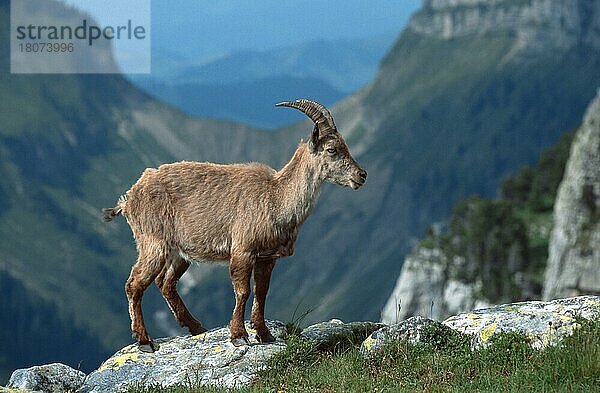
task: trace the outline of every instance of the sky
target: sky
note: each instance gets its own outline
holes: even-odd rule
[[[151,32],[153,48],[171,51],[190,58],[210,58],[244,49],[269,49],[301,43],[317,39],[333,40],[343,38],[368,37],[386,33],[400,33],[408,18],[421,5],[421,0],[379,0],[371,2],[363,0],[336,0],[332,1],[314,0],[291,1],[273,0],[250,1],[246,0],[220,0],[216,1],[194,0],[178,0],[170,2],[162,0],[151,0]],[[110,14],[111,10],[102,8],[103,0],[64,0],[69,4],[88,11],[102,22],[103,14]]]

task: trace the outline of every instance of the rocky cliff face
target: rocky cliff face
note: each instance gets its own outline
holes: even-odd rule
[[[554,224],[549,249],[549,256],[545,279],[544,298],[549,299],[571,294],[592,293],[600,293],[600,92],[588,108],[583,124],[579,130],[573,144],[563,180],[560,186],[554,209]]]
[[[406,259],[394,289],[382,312],[381,318],[383,323],[394,323],[416,315],[423,315],[436,320],[443,319],[448,316],[479,307],[483,307],[489,304],[481,296],[481,282],[467,283],[453,277],[451,271],[464,267],[465,261],[463,257],[456,256],[452,258],[448,257],[443,250],[437,247],[418,247]]]
[[[502,29],[515,34],[518,38],[516,49],[527,48],[540,50],[551,47],[568,48],[581,44],[600,47],[600,3],[593,0],[538,0],[524,1],[502,0],[425,0],[423,9],[410,22],[409,29],[419,34],[445,39],[449,39],[475,33],[481,34]]]
[[[514,191],[520,182],[527,191],[521,202],[509,196],[497,201],[475,200],[458,203],[447,234],[429,234],[406,259],[395,287],[382,312],[382,320],[387,323],[420,314],[439,319],[489,302],[506,301],[506,296],[512,301],[538,298],[542,295],[546,299],[584,294],[600,294],[600,130],[600,91],[586,112],[583,122],[572,142],[570,137],[564,138],[545,152],[535,168],[506,179]],[[535,196],[538,189],[548,189],[542,198]],[[501,209],[506,209],[507,214],[495,214]],[[549,252],[540,253],[540,246]],[[543,201],[548,204],[548,208],[543,208]],[[477,244],[483,244],[483,253]],[[540,183],[544,178],[553,180]],[[540,280],[545,270],[545,280]]]

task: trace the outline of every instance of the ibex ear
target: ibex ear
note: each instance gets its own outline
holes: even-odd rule
[[[308,145],[309,145],[309,148],[312,153],[316,153],[319,143],[319,129],[317,124],[315,123],[313,130],[310,137]]]

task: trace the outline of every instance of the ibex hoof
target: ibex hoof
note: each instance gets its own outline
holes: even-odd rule
[[[264,344],[271,343],[276,341],[275,337],[269,332],[266,333],[268,334],[263,334],[262,336],[258,334],[256,334],[256,338],[259,343]]]
[[[239,347],[241,346],[250,345],[250,343],[247,336],[242,336],[242,337],[231,339],[231,342],[234,346]]]
[[[157,344],[152,341],[148,342],[150,343],[144,344],[138,344],[138,347],[140,351],[148,353],[153,353],[159,349],[159,348],[158,344]]]
[[[188,329],[190,330],[190,334],[193,336],[199,335],[208,331],[208,330],[203,327],[201,325],[196,328],[192,329],[193,328]]]

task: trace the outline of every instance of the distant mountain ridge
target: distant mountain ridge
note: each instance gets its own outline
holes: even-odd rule
[[[233,53],[199,65],[194,65],[194,60],[180,58],[178,65],[165,51],[159,50],[154,61],[152,75],[134,75],[128,76],[135,84],[154,96],[192,115],[241,121],[259,127],[273,128],[292,123],[297,117],[287,111],[273,111],[273,103],[293,97],[309,96],[326,105],[336,102],[370,82],[375,74],[380,61],[393,41],[393,34],[360,39],[352,39],[328,41],[324,40],[313,41],[299,45],[263,51],[242,51]]]
[[[409,28],[417,33],[436,38],[449,39],[472,34],[481,34],[502,29],[508,30],[516,34],[518,47],[541,51],[549,47],[565,49],[578,45],[584,45],[600,48],[600,3],[588,0],[568,0],[564,1],[548,0],[526,1],[502,0],[425,0],[422,9],[410,21]]]
[[[187,83],[200,84],[218,84],[227,85],[242,82],[246,82],[281,76],[305,78],[309,77],[321,79],[336,89],[346,93],[351,92],[370,82],[377,69],[379,61],[385,54],[394,41],[395,33],[359,39],[317,40],[298,45],[262,51],[252,50],[240,51],[225,55],[196,66],[193,60],[184,60],[174,69],[170,64],[168,69],[164,70],[162,64],[163,58],[157,59],[154,66],[163,83],[174,85]]]
[[[287,100],[291,97],[310,97],[327,106],[332,104],[343,98],[347,94],[337,90],[321,79],[310,77],[275,76],[263,79],[244,81],[229,84],[189,83],[184,83],[172,85],[150,82],[151,81],[138,82],[138,86],[153,96],[193,116],[240,121],[258,127],[271,129],[285,125],[296,120],[298,115],[274,107],[274,103]]]

